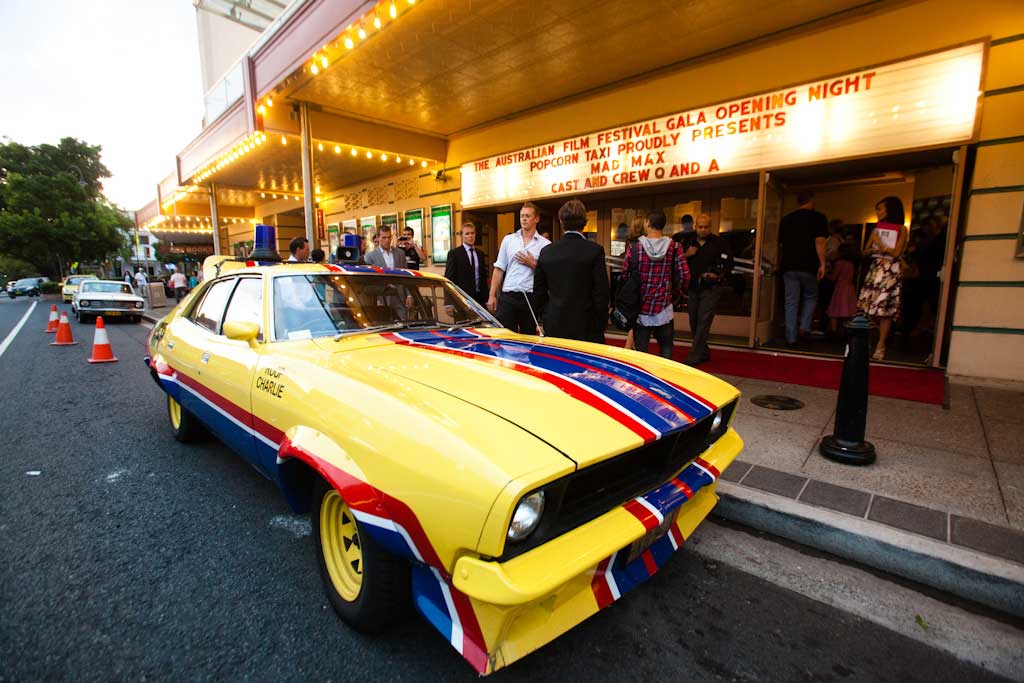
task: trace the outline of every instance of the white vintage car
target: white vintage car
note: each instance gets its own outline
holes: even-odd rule
[[[99,280],[87,280],[80,283],[79,289],[72,298],[72,311],[81,324],[90,323],[98,314],[107,317],[121,317],[130,316],[133,322],[137,323],[141,321],[141,316],[145,305],[142,297],[136,295],[131,285],[122,281]]]

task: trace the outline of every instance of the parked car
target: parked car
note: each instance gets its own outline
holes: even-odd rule
[[[41,285],[51,280],[47,277],[43,277],[35,276],[36,277],[23,278],[16,280],[8,289],[8,296],[13,299],[18,296],[39,297]]]
[[[657,572],[716,504],[715,483],[743,447],[730,423],[740,395],[729,383],[660,357],[605,345],[519,335],[508,330],[449,281],[431,273],[353,265],[281,264],[250,267],[221,259],[192,294],[156,325],[148,341],[147,365],[166,396],[171,432],[184,443],[205,429],[223,440],[278,486],[295,511],[310,512],[316,557],[328,600],[343,620],[359,630],[377,629],[402,616],[401,604],[409,599],[480,674],[511,664],[604,608]]]
[[[101,315],[106,318],[119,317],[130,317],[133,322],[137,323],[141,321],[141,316],[145,300],[135,294],[132,286],[122,281],[102,280],[83,280],[72,299],[72,311],[80,323],[85,324],[92,322],[96,315]]]
[[[62,297],[64,303],[71,303],[74,294],[78,289],[79,284],[84,280],[91,279],[93,280],[98,279],[95,275],[88,274],[86,275],[70,275],[66,277],[62,283]]]

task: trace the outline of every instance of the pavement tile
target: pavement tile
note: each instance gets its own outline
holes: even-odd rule
[[[1024,530],[1024,465],[999,462],[992,463],[996,471],[999,485],[1005,505],[1008,520],[1011,527]]]
[[[802,473],[814,479],[863,491],[890,496],[918,504],[997,524],[1007,524],[1007,519],[992,463],[967,455],[934,448],[872,438],[868,438],[876,447],[877,459],[874,464],[862,467],[843,465],[826,459],[815,450],[801,469]],[[1024,479],[1021,479],[1021,514],[1024,518]]]
[[[978,521],[953,515],[950,521],[951,542],[960,545],[1015,561],[1024,564],[1024,532],[993,525]]]
[[[947,541],[947,517],[946,513],[888,498],[881,496],[875,496],[868,514],[868,519],[886,524],[898,528],[934,538],[943,541]]]
[[[732,482],[737,483],[749,472],[752,465],[749,463],[739,460],[735,460],[723,473],[722,471],[720,478]]]
[[[819,429],[738,412],[733,419],[733,426],[742,438],[745,444],[742,454],[743,461],[755,464],[759,464],[799,475],[804,462],[817,441]]]
[[[994,419],[985,419],[985,428],[992,459],[995,461],[1024,464],[1024,422],[1012,422]]]
[[[979,410],[984,420],[993,419],[1024,424],[1024,392],[1020,392],[986,387],[973,387],[973,389]]]
[[[801,494],[799,500],[803,502],[834,510],[859,517],[863,517],[869,507],[871,495],[865,492],[817,481],[812,479]]]
[[[743,485],[795,499],[803,487],[806,478],[790,474],[769,468],[758,466],[754,466],[743,481]]]
[[[939,406],[882,397],[869,397],[868,414],[866,430],[868,440],[884,439],[969,454],[976,457],[988,459],[985,437],[980,418],[971,397],[970,388],[966,387],[967,391],[958,391],[953,394],[949,411]]]
[[[827,423],[831,423],[836,404],[837,392],[832,390],[798,385],[777,383],[754,379],[746,379],[741,388],[742,394],[738,412],[785,421],[789,423],[806,425],[818,428]],[[788,411],[777,411],[765,409],[750,402],[752,398],[760,395],[782,395],[798,399],[804,403],[804,408]]]

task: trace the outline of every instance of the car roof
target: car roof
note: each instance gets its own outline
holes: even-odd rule
[[[286,274],[290,275],[299,274],[349,274],[372,275],[409,276],[440,280],[444,277],[434,273],[394,268],[390,269],[367,265],[351,264],[323,264],[292,262],[280,262],[223,260],[219,263],[220,267],[220,275],[252,273],[268,274],[272,276]]]
[[[101,280],[94,277],[90,283],[91,284],[104,283],[108,284],[125,285],[129,284],[122,280]]]

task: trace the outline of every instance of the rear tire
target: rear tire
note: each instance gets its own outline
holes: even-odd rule
[[[78,319],[79,323],[83,325],[87,325],[91,323],[91,316],[80,311],[79,311],[78,315]]]
[[[364,530],[338,492],[321,479],[314,488],[311,514],[313,534],[320,574],[331,605],[342,620],[358,631],[367,632],[378,631],[398,620],[405,612],[410,602],[411,572],[409,564],[387,552]]]
[[[185,409],[172,397],[167,395],[169,422],[174,436],[177,441],[184,443],[188,443],[197,439],[202,434],[202,428],[197,419]]]

